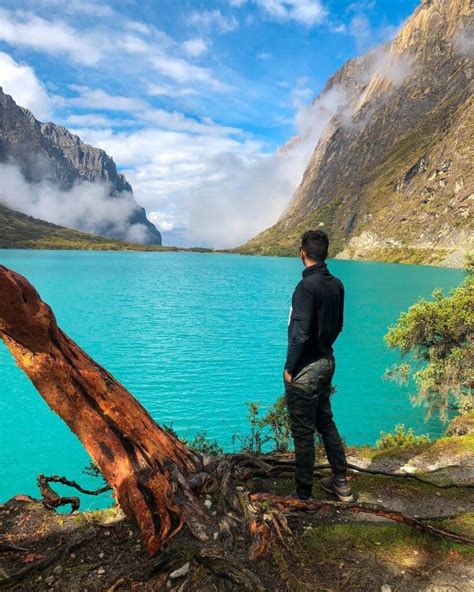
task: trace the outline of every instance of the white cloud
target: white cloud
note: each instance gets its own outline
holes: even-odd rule
[[[180,240],[187,244],[198,244],[219,247],[229,247],[243,242],[275,222],[299,183],[301,176],[318,140],[332,116],[347,103],[347,98],[341,89],[335,88],[312,104],[306,102],[312,94],[302,79],[292,95],[297,111],[294,122],[299,137],[274,154],[266,152],[263,145],[241,130],[219,125],[209,120],[197,121],[177,112],[171,113],[156,110],[141,115],[148,125],[142,129],[128,132],[122,131],[82,129],[75,131],[87,141],[104,149],[120,163],[133,187],[138,201],[151,213],[151,217],[161,230],[169,232],[179,229]]]
[[[175,220],[171,216],[159,211],[150,211],[147,216],[150,221],[162,232],[168,232],[176,228],[175,224]]]
[[[202,38],[193,38],[179,44],[161,31],[153,30],[153,39],[145,38],[132,34],[124,34],[118,42],[129,54],[139,54],[142,65],[150,66],[161,75],[171,79],[180,84],[190,84],[194,83],[203,84],[214,90],[221,92],[230,90],[230,86],[215,78],[210,68],[202,67],[192,63],[177,54],[183,52],[192,57],[198,57],[208,50],[206,43]]]
[[[29,12],[19,11],[12,12],[0,8],[0,40],[14,46],[24,46],[50,54],[66,54],[75,62],[93,66],[101,59],[104,49],[104,39],[95,34],[82,32],[80,33],[62,21],[57,20],[49,21]]]
[[[208,31],[214,29],[220,33],[226,33],[234,31],[238,28],[238,22],[234,15],[226,16],[223,15],[219,9],[212,10],[196,11],[191,13],[188,18],[188,22],[192,25]]]
[[[463,55],[474,58],[474,32],[471,27],[469,28],[465,28],[460,30],[454,37],[453,43],[456,50]]]
[[[126,34],[121,37],[119,42],[122,47],[129,53],[134,54],[141,54],[145,55],[152,51],[149,40],[145,40],[140,37],[136,35],[130,34]]]
[[[161,129],[176,131],[183,131],[195,134],[204,134],[212,136],[241,135],[242,131],[237,128],[234,128],[217,124],[208,118],[200,121],[185,116],[184,114],[177,111],[170,112],[162,109],[149,109],[140,114],[140,119],[144,122],[155,125]]]
[[[369,19],[364,14],[356,14],[351,20],[346,30],[354,37],[358,51],[361,52],[365,51],[372,43],[373,37],[372,30]]]
[[[345,120],[349,118],[351,114],[349,105],[350,99],[344,89],[336,85],[326,92],[321,94],[316,100],[312,101],[310,99],[312,95],[311,90],[305,87],[305,80],[301,79],[291,95],[296,111],[294,123],[297,131],[298,137],[299,150],[304,152],[305,158],[309,158],[316,145],[317,141],[323,134],[327,125],[334,115],[339,114]]]
[[[182,44],[185,53],[192,57],[198,57],[206,53],[208,49],[206,42],[201,38],[193,38],[186,41]]]
[[[36,6],[39,4],[49,8],[53,8],[62,13],[72,15],[76,14],[85,15],[96,17],[113,17],[116,13],[111,7],[99,0],[98,2],[83,0],[35,0],[28,3]]]
[[[288,22],[293,21],[305,26],[310,27],[320,24],[326,20],[328,12],[321,0],[247,0],[259,6],[270,19],[282,22]],[[233,6],[239,7],[246,3],[246,0],[229,0],[230,4]]]
[[[256,57],[258,59],[263,61],[268,60],[272,58],[272,54],[267,52],[259,52]]]
[[[230,86],[214,78],[210,69],[194,65],[183,59],[178,57],[174,57],[158,51],[156,56],[151,59],[152,65],[157,72],[181,84],[198,83],[204,84],[213,89],[222,92],[230,90]]]
[[[380,74],[383,78],[391,83],[394,87],[398,87],[404,82],[408,75],[412,72],[412,68],[414,63],[414,58],[409,55],[403,55],[393,54],[388,50],[384,48],[375,52],[372,69],[375,73]]]
[[[197,90],[193,88],[181,88],[174,86],[166,84],[150,84],[147,89],[147,94],[150,96],[165,96],[173,98],[176,97],[180,97],[191,96],[199,94]]]
[[[374,8],[376,4],[376,0],[364,0],[366,1],[362,1],[354,2],[348,5],[346,9],[347,12],[359,12],[366,11],[370,10]]]
[[[146,70],[150,65],[160,74],[180,83],[206,85],[211,89],[221,92],[230,90],[230,86],[215,78],[210,68],[201,67],[191,63],[179,55],[183,52],[192,57],[199,57],[205,53],[207,46],[203,39],[196,37],[179,44],[162,31],[138,21],[126,21],[123,25],[124,31],[116,31],[111,28],[92,27],[84,30],[77,30],[62,20],[47,20],[30,12],[0,10],[0,40],[16,47],[21,46],[60,57],[66,57],[79,64],[90,66],[96,66],[100,60],[107,60],[108,64],[117,68],[125,66],[129,75],[138,68],[137,74]],[[234,26],[232,18],[226,19],[217,11],[193,13],[197,24],[201,18],[223,30],[228,30]],[[135,57],[138,53],[141,57],[138,63]],[[125,51],[117,51],[117,45]]]
[[[46,89],[36,76],[33,70],[30,66],[16,62],[13,58],[4,52],[0,52],[0,85],[3,89],[5,93],[10,94],[18,104],[31,110],[36,117],[43,120],[50,118],[52,112],[53,102]]]
[[[381,25],[373,26],[369,18],[370,11],[375,7],[375,0],[356,2],[351,4],[346,8],[346,12],[354,14],[347,24],[341,24],[337,26],[333,25],[331,29],[333,32],[349,34],[354,38],[357,49],[359,53],[364,53],[373,46],[390,41],[400,30],[402,23],[398,25]]]
[[[329,28],[331,32],[338,33],[346,33],[347,31],[347,25],[344,23],[329,23]]]
[[[67,118],[65,123],[70,126],[88,127],[95,128],[105,128],[122,127],[132,125],[137,122],[131,119],[112,118],[99,114],[70,114]]]
[[[106,185],[84,181],[75,185],[68,191],[62,191],[52,183],[45,181],[32,184],[27,183],[19,169],[15,165],[2,163],[0,167],[0,174],[2,181],[0,189],[0,202],[17,211],[61,225],[99,234],[108,233],[113,233],[126,240],[137,242],[143,242],[147,237],[147,228],[141,224],[130,224],[129,219],[136,209],[136,205],[130,193],[120,198],[109,197]]]
[[[127,21],[125,26],[129,29],[135,31],[144,35],[148,36],[152,34],[152,27],[147,24],[140,21]]]
[[[95,90],[83,85],[70,85],[71,90],[76,91],[79,96],[63,99],[64,104],[71,106],[75,106],[90,109],[96,109],[127,112],[142,111],[148,107],[148,103],[140,98],[111,95],[100,89]]]

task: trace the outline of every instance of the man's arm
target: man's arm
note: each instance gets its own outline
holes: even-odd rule
[[[341,281],[341,296],[339,314],[339,322],[338,333],[342,332],[344,317],[344,308],[345,290],[343,285]]]
[[[284,368],[285,372],[292,376],[303,351],[304,345],[310,336],[310,331],[315,311],[315,297],[313,293],[305,288],[302,282],[297,287],[293,296],[292,311],[288,335],[288,345],[287,356]]]

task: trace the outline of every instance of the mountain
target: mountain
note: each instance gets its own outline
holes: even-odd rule
[[[123,250],[156,249],[165,247],[138,245],[119,241],[59,226],[12,210],[0,204],[0,248],[37,249],[82,249],[105,250]]]
[[[472,208],[474,200],[473,145],[473,6],[471,0],[423,0],[392,42],[345,64],[327,83],[323,97],[337,89],[348,98],[325,129],[308,164],[299,187],[277,223],[238,249],[241,253],[295,255],[301,233],[310,228],[325,228],[332,240],[332,255],[337,257],[452,265],[461,264],[464,252],[473,244]]]
[[[162,251],[211,252],[208,248],[152,245],[147,245],[121,241],[75,230],[47,222],[10,209],[0,204],[0,249],[9,248],[23,249],[94,250],[134,251]]]
[[[83,184],[85,190],[94,188],[101,200],[96,210],[110,208],[110,217],[104,212],[98,219],[94,215],[94,204],[88,204],[90,208],[82,219],[79,214],[73,223],[80,230],[92,230],[98,234],[121,240],[133,240],[147,244],[161,245],[161,234],[147,218],[145,210],[136,204],[131,187],[124,176],[118,173],[113,159],[102,150],[86,144],[76,135],[70,133],[66,128],[50,123],[40,123],[30,111],[16,104],[12,97],[6,94],[0,89],[0,163],[6,163],[18,168],[25,181],[30,185],[32,192],[37,186],[46,187],[61,200],[77,200],[77,186]],[[0,189],[0,201],[11,207],[17,207],[14,195],[7,202],[5,194],[5,182]],[[22,202],[22,212],[30,204]],[[8,168],[3,168],[2,176],[6,176]],[[84,185],[85,181],[93,185]]]

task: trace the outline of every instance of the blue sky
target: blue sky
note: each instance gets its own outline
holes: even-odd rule
[[[266,178],[275,177],[274,152],[298,132],[298,115],[324,87],[327,80],[345,61],[391,39],[418,4],[418,0],[364,0],[349,3],[341,0],[173,0],[104,2],[72,0],[0,0],[0,84],[21,104],[30,108],[39,119],[49,119],[67,126],[87,141],[108,151],[133,184],[136,199],[171,240],[222,246],[239,243],[275,221],[298,183],[307,154],[285,172],[281,182],[265,184]]]

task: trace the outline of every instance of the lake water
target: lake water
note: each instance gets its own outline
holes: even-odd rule
[[[246,401],[260,401],[264,410],[282,393],[281,373],[286,351],[287,320],[292,291],[301,276],[302,266],[298,259],[191,253],[138,253],[31,251],[0,251],[0,262],[26,276],[55,311],[60,326],[91,355],[115,375],[135,395],[159,423],[171,425],[182,436],[189,438],[202,429],[227,450],[232,450],[232,435],[247,433]],[[438,436],[443,429],[436,420],[424,423],[422,409],[410,406],[407,390],[382,379],[385,368],[398,359],[396,353],[388,351],[382,339],[389,325],[396,321],[400,312],[421,296],[429,297],[435,287],[453,288],[462,278],[462,271],[427,267],[343,261],[328,261],[330,270],[342,279],[346,287],[345,327],[336,345],[336,362],[334,410],[342,435],[349,444],[374,443],[382,431],[391,431],[397,423],[404,423],[419,432]],[[94,481],[80,473],[89,459],[76,438],[52,412],[0,342],[0,502],[18,493],[37,495],[35,480],[38,473],[63,475],[94,487]],[[107,499],[83,498],[84,509],[109,503]]]

